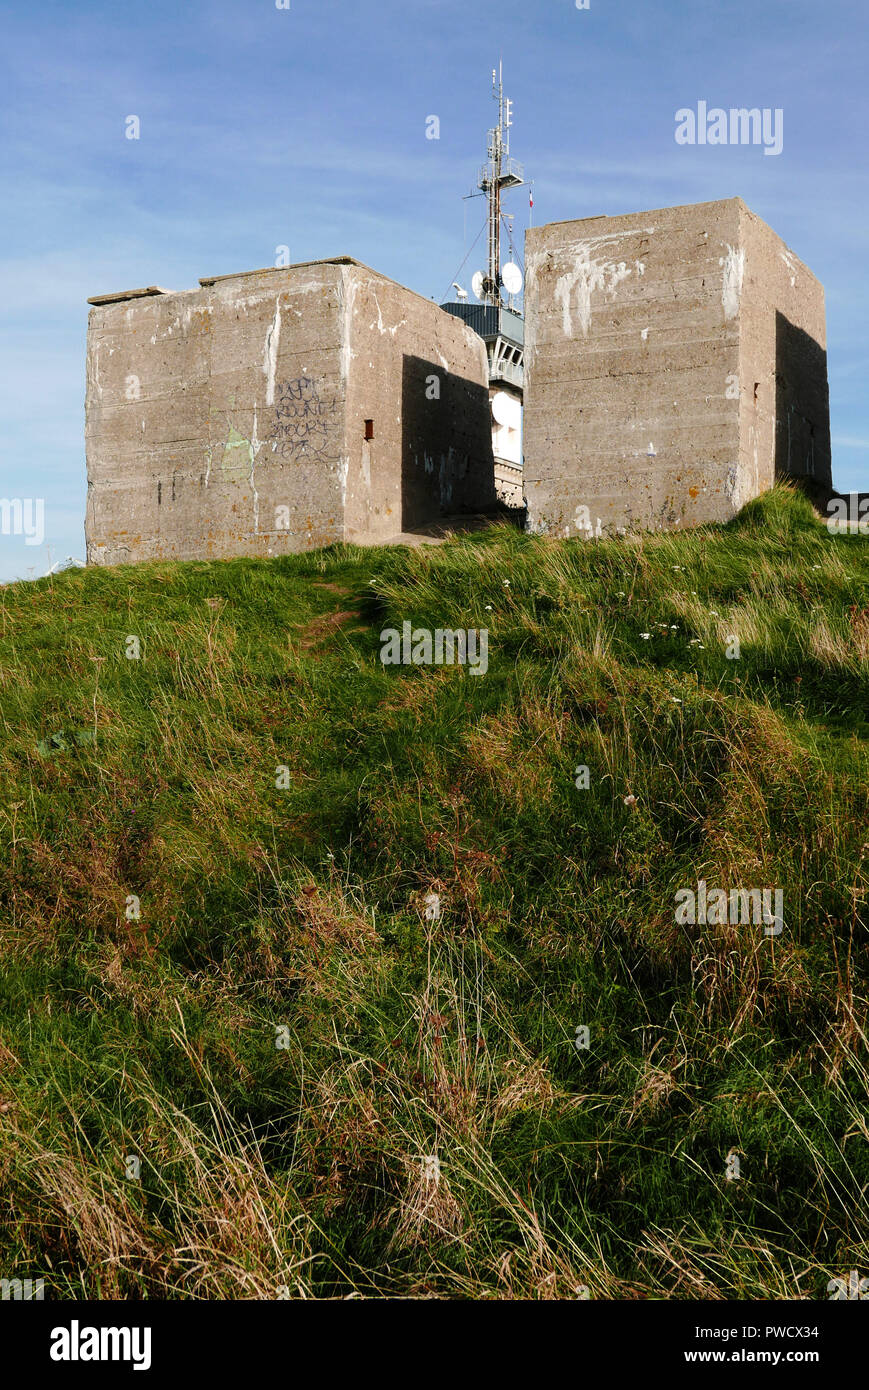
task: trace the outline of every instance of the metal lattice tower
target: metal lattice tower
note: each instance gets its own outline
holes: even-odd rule
[[[512,124],[512,101],[504,98],[502,64],[498,70],[492,69],[493,97],[499,104],[499,124],[488,132],[488,162],[480,171],[478,186],[486,195],[488,208],[488,260],[487,273],[483,283],[483,300],[491,305],[501,306],[500,240],[501,236],[501,190],[522,185],[524,181],[522,166],[509,155],[509,131]]]

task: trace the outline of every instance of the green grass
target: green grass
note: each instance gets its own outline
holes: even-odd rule
[[[825,1298],[829,1278],[869,1270],[866,989],[869,828],[869,546],[861,536],[829,535],[802,498],[778,488],[726,527],[596,542],[551,541],[502,527],[429,549],[331,550],[287,558],[76,571],[0,590],[0,836],[0,1277],[44,1277],[52,1294],[89,1298],[414,1297]],[[380,630],[408,620],[416,627],[488,628],[489,671],[380,665]],[[775,938],[755,924],[677,925],[674,894],[702,878],[714,887],[781,887],[786,928]],[[440,919],[424,916],[429,893],[442,900]],[[742,1176],[726,1180],[727,1155],[736,1153]],[[126,658],[128,636],[139,637],[140,659]]]

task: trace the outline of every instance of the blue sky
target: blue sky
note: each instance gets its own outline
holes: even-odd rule
[[[0,4],[3,32],[0,150],[5,209],[0,246],[0,497],[45,498],[45,544],[28,547],[22,535],[0,536],[0,580],[44,573],[50,560],[84,556],[84,366],[88,295],[137,286],[193,287],[200,277],[270,265],[284,243],[295,261],[348,253],[428,296],[442,298],[483,221],[483,201],[463,202],[485,157],[485,131],[494,119],[490,70],[503,54],[506,91],[514,99],[513,151],[534,181],[536,223],[741,195],[809,265],[826,287],[835,484],[869,491],[869,319],[866,6],[856,0],[591,0],[587,11],[566,0],[294,0],[282,11],[270,0],[150,0],[145,4],[44,0],[39,4]],[[674,138],[676,110],[708,104],[783,109],[783,152],[769,157],[758,146],[678,146]],[[528,222],[527,192],[508,197],[520,238]],[[124,138],[128,115],[141,119],[141,139]],[[426,116],[440,118],[440,140],[425,139]],[[481,240],[460,279],[464,284],[481,259]]]

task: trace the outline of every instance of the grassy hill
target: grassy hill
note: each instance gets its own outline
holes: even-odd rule
[[[827,1298],[828,1279],[869,1268],[866,994],[869,962],[869,541],[827,532],[804,499],[779,488],[723,528],[596,542],[546,540],[501,528],[421,550],[336,548],[299,557],[77,571],[0,590],[0,1275],[45,1278],[52,1296],[216,1298],[348,1296]],[[488,628],[489,670],[380,664],[380,630],[409,620],[415,627]],[[754,922],[679,924],[675,894],[703,880],[712,888],[781,888],[785,929],[775,936]]]

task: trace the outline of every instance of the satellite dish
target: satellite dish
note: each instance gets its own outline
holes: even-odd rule
[[[500,391],[493,396],[491,403],[492,415],[497,424],[516,430],[521,427],[521,404],[506,392]]]
[[[510,262],[505,264],[502,270],[502,282],[509,295],[516,295],[520,293],[522,288],[523,280],[522,272],[516,264]]]
[[[471,286],[473,294],[478,300],[482,298],[484,279],[482,271],[477,271],[473,276],[471,282]]]

